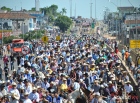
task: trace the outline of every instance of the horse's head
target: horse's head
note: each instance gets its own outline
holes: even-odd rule
[[[87,89],[82,87],[80,88],[87,97],[88,98],[91,92]]]

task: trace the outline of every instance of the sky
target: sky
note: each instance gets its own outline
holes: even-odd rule
[[[103,13],[104,15],[103,11],[104,11],[106,7],[112,12],[116,12],[117,10],[117,5],[118,7],[127,6],[132,6],[132,5],[136,7],[140,7],[140,0],[114,0],[110,0],[112,2],[109,2],[109,0],[76,0],[72,0],[72,16],[75,16],[75,13],[77,17],[78,16],[81,16],[85,18],[90,18],[90,5],[91,1],[92,1],[93,5],[92,3],[92,18],[95,18],[95,14],[97,19],[103,19]],[[23,9],[25,9],[29,10],[30,8],[35,7],[35,0],[0,0],[0,7],[5,6],[13,9],[14,10],[21,10],[21,5]],[[63,9],[61,8],[66,8],[67,12],[66,16],[70,16],[70,0],[40,0],[40,8],[49,6],[53,4],[58,5],[58,11],[60,11]],[[96,13],[95,11],[95,7],[96,7]],[[95,1],[96,1],[96,6],[95,5]],[[129,1],[131,2],[129,3],[128,1]],[[76,9],[75,8],[76,6]],[[76,10],[76,13],[75,12]]]

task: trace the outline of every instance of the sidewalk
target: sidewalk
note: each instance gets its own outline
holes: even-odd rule
[[[119,59],[123,62],[122,63],[125,67],[127,71],[133,80],[136,85],[137,85],[137,83],[134,77],[134,76],[130,70],[128,66],[127,64],[126,66],[125,60],[122,60],[122,55],[120,51],[119,51],[117,55],[118,55]],[[114,40],[114,37],[113,37],[109,35],[103,35],[103,37],[113,40]],[[133,63],[132,61],[132,65],[135,65],[134,61]],[[113,47],[111,47],[108,45],[111,49]]]

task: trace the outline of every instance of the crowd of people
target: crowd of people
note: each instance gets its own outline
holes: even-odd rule
[[[140,89],[140,82],[139,80],[140,76],[140,72],[139,74],[140,70],[139,71],[140,67],[140,50],[137,51],[137,53],[136,55],[135,53],[136,57],[135,61],[131,60],[133,59],[131,55],[131,49],[129,47],[125,46],[121,49],[123,50],[118,51],[118,42],[115,42],[110,40],[106,40],[106,43],[112,47],[114,49],[115,49],[116,52],[117,50],[116,55],[119,51],[121,55],[119,56],[121,56],[123,61],[125,61],[125,63],[128,67],[135,79],[137,83],[138,83],[137,88]]]
[[[92,35],[81,35],[78,39],[71,36],[64,37],[59,41],[51,40],[45,45],[41,42],[32,42],[30,47],[31,52],[26,55],[19,55],[16,57],[11,53],[9,58],[6,54],[3,58],[4,63],[4,67],[1,66],[0,68],[5,71],[5,80],[0,80],[0,103],[79,103],[77,102],[73,102],[70,98],[73,92],[80,89],[80,88],[84,88],[91,92],[89,95],[83,95],[86,99],[86,103],[127,103],[127,101],[130,103],[139,103],[137,94],[136,94],[134,89],[131,83],[127,72],[122,68],[121,63],[116,53],[116,50],[109,51],[104,40],[97,40],[97,38]],[[77,97],[77,98],[81,95],[73,95],[73,98]],[[14,67],[14,63],[17,63],[18,68]],[[11,75],[8,71],[12,70]]]

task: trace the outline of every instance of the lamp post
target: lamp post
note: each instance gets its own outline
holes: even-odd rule
[[[2,22],[2,32],[1,36],[2,38],[1,43],[3,48],[3,20]]]
[[[95,1],[95,20],[96,18],[96,0]]]
[[[90,17],[92,20],[92,3],[93,5],[92,1],[93,0],[91,0],[90,7]]]

